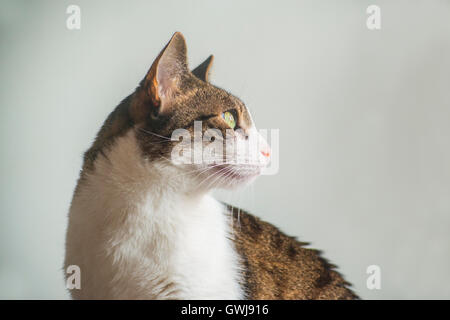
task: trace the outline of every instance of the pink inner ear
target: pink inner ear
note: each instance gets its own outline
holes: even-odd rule
[[[177,87],[177,77],[173,77],[163,70],[158,70],[158,90],[159,96],[163,99],[172,97]]]
[[[170,98],[174,95],[177,90],[178,86],[178,82],[182,75],[184,71],[182,63],[176,60],[180,58],[170,52],[168,52],[162,56],[159,62],[157,69],[158,93],[162,99],[166,98]]]

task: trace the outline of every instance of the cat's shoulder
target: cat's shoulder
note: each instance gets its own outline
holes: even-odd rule
[[[307,247],[309,243],[299,241],[294,237],[288,236],[273,225],[245,211],[228,205],[227,209],[233,220],[233,234],[236,249],[242,258],[244,270],[245,285],[248,297],[254,299],[357,299],[355,293],[349,289],[350,284],[335,270],[336,267],[323,258],[321,251]]]

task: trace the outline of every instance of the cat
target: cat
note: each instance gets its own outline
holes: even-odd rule
[[[69,291],[73,299],[354,299],[358,298],[340,274],[315,250],[306,248],[307,243],[301,243],[279,231],[276,227],[246,212],[221,203],[210,196],[210,191],[215,188],[232,188],[252,182],[270,162],[270,147],[256,129],[248,109],[240,99],[209,83],[209,73],[213,59],[212,55],[191,72],[188,67],[186,42],[182,34],[177,31],[156,58],[148,72],[135,91],[121,102],[105,121],[90,149],[85,153],[83,165],[70,208],[66,242],[65,269],[70,265],[79,265],[81,272],[81,288]],[[241,145],[252,144],[253,151],[243,157],[251,161],[232,161],[242,157],[242,149],[223,146],[233,157],[217,163],[204,163],[174,162],[173,151],[180,142],[172,139],[173,132],[180,128],[195,135],[195,123],[199,123],[202,134],[211,128],[229,138],[215,141],[222,145],[229,140]],[[185,160],[193,155],[183,149],[180,155]],[[219,152],[213,159],[224,160]]]

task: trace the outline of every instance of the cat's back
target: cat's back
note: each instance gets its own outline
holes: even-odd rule
[[[306,248],[307,243],[298,242],[294,237],[290,237],[280,231],[274,226],[246,212],[236,208],[227,207],[233,216],[235,246],[242,259],[244,274],[244,288],[248,299],[358,299],[354,292],[348,288],[349,285],[338,272],[334,270],[334,266],[321,257],[320,251]]]

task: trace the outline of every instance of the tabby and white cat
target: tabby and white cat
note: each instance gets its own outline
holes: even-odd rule
[[[231,187],[247,183],[254,179],[268,163],[270,155],[269,147],[256,131],[248,110],[238,98],[208,82],[208,77],[212,56],[192,72],[188,70],[186,44],[183,35],[176,32],[157,58],[136,90],[121,102],[105,121],[92,146],[85,154],[83,166],[70,209],[66,243],[65,266],[78,265],[81,270],[81,289],[70,290],[72,297],[78,299],[352,299],[356,297],[343,279],[321,255],[319,251],[305,248],[306,243],[301,243],[281,232],[275,227],[249,214],[216,201],[208,194],[212,188]],[[200,130],[216,129],[225,134],[231,131],[231,139],[245,144],[256,141],[257,145],[251,157],[257,160],[244,163],[226,160],[219,165],[208,163],[181,163],[173,161],[171,155],[178,142],[171,139],[171,134],[179,127],[194,133],[194,121],[202,121]],[[233,157],[242,157],[238,150]]]

